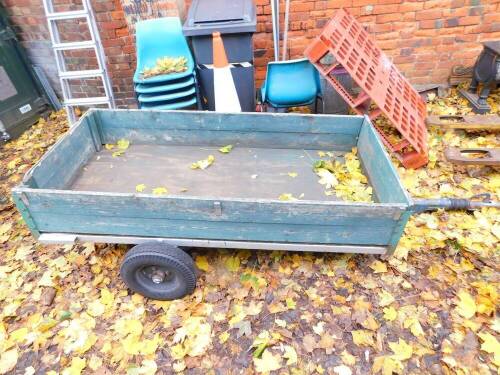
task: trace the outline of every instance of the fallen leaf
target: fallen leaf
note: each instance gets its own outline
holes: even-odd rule
[[[394,353],[393,358],[397,360],[403,361],[411,358],[413,351],[412,347],[406,343],[406,341],[400,338],[398,342],[389,342],[389,346]]]
[[[256,371],[260,373],[267,373],[278,370],[282,367],[282,360],[278,354],[274,355],[268,350],[266,349],[263,353],[261,358],[254,357],[253,360]]]
[[[236,272],[239,270],[240,264],[240,260],[238,256],[233,256],[226,259],[224,263],[226,267],[226,269],[232,272]]]
[[[211,165],[212,165],[215,160],[215,158],[213,155],[209,155],[206,159],[200,160],[191,164],[191,169],[198,169],[203,170],[207,168]]]
[[[279,196],[279,200],[284,201],[297,201],[298,199],[294,197],[291,193],[284,193]]]
[[[203,271],[207,271],[209,270],[209,266],[207,258],[204,256],[197,256],[195,261],[197,268]]]
[[[86,360],[82,358],[78,357],[73,357],[71,361],[71,366],[66,368],[62,371],[62,375],[80,375],[85,367],[86,367]]]
[[[354,366],[356,362],[356,357],[355,357],[345,350],[341,353],[341,355],[342,361],[347,365]]]
[[[146,185],[144,184],[137,184],[135,188],[136,192],[142,192],[146,189]]]
[[[340,366],[335,366],[333,369],[334,373],[338,374],[339,375],[352,375],[352,370],[348,367],[344,365],[338,365]]]
[[[394,307],[390,306],[383,309],[384,315],[384,319],[386,319],[388,321],[393,321],[395,320],[397,316],[397,312]]]
[[[226,146],[219,148],[219,152],[224,153],[228,153],[233,149],[233,145],[226,145]]]
[[[395,300],[392,294],[385,290],[383,290],[378,293],[379,301],[379,306],[384,307],[389,305],[393,303]]]
[[[284,348],[285,353],[284,353],[283,357],[287,359],[286,365],[290,366],[291,365],[296,364],[298,359],[297,356],[297,354],[295,350],[292,346],[288,345],[285,345]]]
[[[464,290],[460,290],[457,294],[459,301],[456,309],[458,313],[465,318],[469,319],[473,317],[476,313],[477,309],[476,304],[473,298],[468,292]]]
[[[354,343],[358,346],[374,346],[374,341],[372,332],[371,332],[367,330],[355,330],[351,332],[353,340]]]
[[[294,178],[298,176],[298,173],[294,172],[288,172],[288,176]]]
[[[152,192],[155,195],[161,195],[168,194],[168,190],[164,187],[157,187],[153,189]]]
[[[377,260],[378,261],[374,261],[369,267],[375,272],[373,273],[383,273],[387,272],[387,267],[386,263],[382,262]]]
[[[14,348],[7,351],[6,351],[0,355],[0,374],[6,374],[13,370],[17,363],[18,359],[18,352],[17,348]]]

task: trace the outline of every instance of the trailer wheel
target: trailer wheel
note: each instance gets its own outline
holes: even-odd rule
[[[159,300],[168,300],[179,299],[193,292],[196,284],[196,274],[194,262],[188,254],[179,248],[174,246],[160,243],[146,243],[137,245],[127,252],[122,262],[120,269],[120,275],[128,287],[132,290],[148,298]]]

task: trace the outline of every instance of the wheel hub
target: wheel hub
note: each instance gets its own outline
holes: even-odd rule
[[[171,276],[171,272],[169,270],[162,268],[154,266],[149,266],[151,267],[145,267],[142,271],[145,276],[155,284],[160,284],[164,282],[169,280]]]

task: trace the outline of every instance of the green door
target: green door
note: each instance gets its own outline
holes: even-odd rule
[[[32,69],[26,60],[17,40],[13,32],[8,26],[5,18],[0,8],[0,139],[5,141],[18,136],[28,127],[32,125],[37,120],[41,113],[47,110],[48,106],[47,102],[40,87],[37,82]]]

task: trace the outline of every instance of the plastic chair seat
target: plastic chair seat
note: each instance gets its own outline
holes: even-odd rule
[[[140,21],[136,25],[137,67],[133,79],[134,83],[143,84],[166,82],[179,79],[193,75],[194,69],[194,61],[185,38],[182,32],[182,27],[178,17],[166,17],[162,18]],[[187,59],[187,70],[183,72],[177,73],[167,74],[151,77],[145,79],[141,78],[141,74],[145,68],[151,68],[155,66],[157,59],[164,57],[180,57],[182,56]]]
[[[182,80],[158,84],[149,84],[143,83],[135,85],[135,89],[136,93],[141,94],[147,94],[164,93],[181,89],[189,87],[195,85],[195,80],[194,76],[191,76]]]
[[[155,95],[150,95],[142,94],[137,97],[140,103],[145,103],[176,100],[180,98],[185,98],[185,97],[194,95],[197,92],[194,86],[186,90],[163,94]]]
[[[321,87],[318,73],[314,66],[306,59],[293,60],[278,62],[272,62],[268,64],[266,79],[261,89],[262,101],[278,108],[309,105],[315,102],[317,97],[321,97]]]
[[[165,102],[145,103],[141,103],[140,109],[146,109],[167,110],[184,108],[192,106],[196,104],[197,100],[195,96],[191,98],[187,98],[186,100],[174,102],[170,102],[166,101]]]

